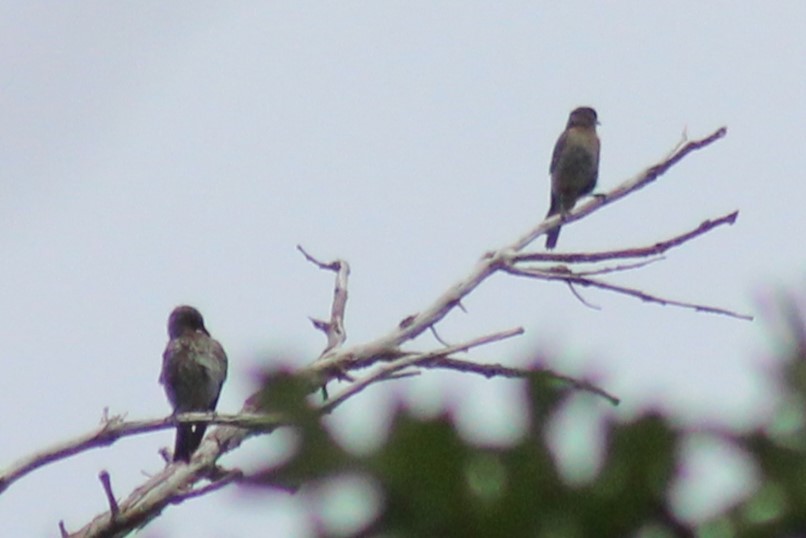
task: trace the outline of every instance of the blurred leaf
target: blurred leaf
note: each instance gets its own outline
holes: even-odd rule
[[[268,412],[279,412],[288,417],[299,437],[296,451],[290,459],[281,465],[260,470],[250,478],[249,483],[295,490],[305,483],[325,477],[349,467],[351,459],[341,447],[333,439],[321,423],[319,414],[308,402],[307,397],[310,393],[311,386],[308,380],[289,372],[281,371],[265,375],[259,397],[254,403],[261,409]]]
[[[776,413],[765,427],[748,433],[696,430],[698,435],[714,435],[750,457],[757,469],[758,487],[746,497],[710,520],[696,524],[679,520],[669,502],[669,489],[684,467],[678,447],[690,432],[658,411],[648,411],[628,424],[612,420],[603,425],[606,453],[599,473],[584,484],[565,484],[546,439],[546,427],[573,390],[549,375],[535,375],[527,381],[524,411],[530,418],[528,431],[512,446],[490,448],[467,441],[459,433],[449,413],[423,420],[401,406],[396,413],[387,442],[373,453],[362,457],[349,454],[330,437],[306,402],[312,384],[289,375],[267,378],[261,407],[290,414],[299,420],[300,448],[287,464],[266,471],[265,477],[295,485],[347,472],[359,472],[378,486],[379,515],[358,537],[506,537],[569,538],[636,536],[642,538],[690,536],[709,538],[782,538],[806,536],[806,432],[804,428],[806,393],[806,341],[802,315],[790,303],[784,317],[788,357],[772,375],[782,388]]]

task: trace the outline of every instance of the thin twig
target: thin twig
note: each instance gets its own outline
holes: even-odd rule
[[[219,489],[233,482],[239,481],[244,476],[241,470],[236,469],[228,471],[205,486],[176,494],[173,499],[176,504],[189,499],[202,496],[208,493]]]
[[[601,275],[638,269],[666,259],[662,256],[657,257],[637,262],[622,264],[610,267],[597,268],[586,270],[579,270],[576,274],[583,276],[588,276]]]
[[[585,306],[591,309],[596,310],[602,310],[601,306],[591,303],[584,298],[573,285],[570,281],[567,285],[569,289],[576,298]]]
[[[444,357],[456,352],[465,351],[483,345],[520,335],[524,332],[523,328],[519,327],[471,340],[461,344],[450,346],[426,353],[414,353],[405,358],[399,359],[381,367],[371,374],[355,382],[320,407],[320,411],[324,414],[328,414],[339,405],[371,384],[387,377],[391,374],[400,370],[437,357]]]
[[[436,330],[436,329],[433,325],[429,328],[434,337],[438,342],[444,346],[448,347],[450,344],[443,340],[440,336]]]
[[[116,518],[119,513],[119,507],[114,495],[111,484],[110,474],[105,470],[99,471],[99,479],[101,482],[109,504],[112,518]]]
[[[520,251],[538,236],[557,225],[558,216],[540,223],[510,246],[502,248],[482,257],[467,275],[434,300],[431,305],[405,320],[386,334],[370,342],[345,348],[340,345],[329,347],[320,358],[299,374],[319,376],[325,381],[342,376],[344,372],[378,364],[388,360],[389,371],[379,373],[379,378],[407,374],[402,369],[408,364],[420,366],[419,361],[437,357],[445,359],[451,350],[447,348],[426,354],[407,354],[400,349],[403,344],[414,339],[440,321],[455,308],[462,308],[462,300],[490,276],[510,265],[513,254]],[[113,521],[109,512],[99,514],[74,536],[105,536],[122,535],[158,516],[176,494],[207,478],[221,455],[238,447],[243,440],[256,431],[245,427],[220,425],[207,436],[189,464],[171,464],[139,487],[120,503],[120,516]],[[724,127],[705,139],[688,143],[660,164],[645,171],[616,189],[576,208],[564,217],[564,225],[578,219],[655,180],[690,152],[710,144],[725,135]],[[345,267],[320,262],[299,248],[306,259],[323,269],[338,271]],[[254,412],[254,404],[248,399],[243,409]],[[374,382],[370,379],[358,381],[354,385]],[[0,476],[0,489],[8,485]],[[568,259],[552,258],[567,263]]]
[[[580,271],[576,273],[579,276],[584,276],[588,277],[594,275],[600,275],[640,268],[663,259],[662,256],[640,262],[596,269]],[[572,294],[585,306],[594,310],[602,310],[601,306],[591,303],[583,297],[570,281],[567,285]],[[565,267],[565,274],[570,274]]]
[[[336,272],[339,270],[338,261],[327,263],[321,261],[314,257],[305,250],[299,243],[296,247],[303,255],[307,260],[320,268],[320,269],[333,271]]]
[[[748,321],[755,319],[751,315],[743,314],[716,307],[661,298],[642,291],[612,284],[589,278],[567,278],[568,281],[585,286],[591,286],[635,297],[647,302],[680,307],[706,313],[718,314]]]
[[[590,263],[613,259],[636,258],[644,258],[652,256],[658,256],[675,247],[679,246],[720,226],[734,224],[738,216],[738,211],[734,211],[721,217],[703,222],[695,228],[666,240],[650,246],[591,253],[558,253],[542,252],[516,253],[507,258],[507,263],[517,263],[531,261],[554,261],[568,263]]]
[[[323,355],[313,367],[319,372],[336,372],[340,369],[355,369],[369,366],[386,357],[404,343],[415,338],[441,320],[460,304],[462,300],[491,275],[510,264],[515,255],[537,237],[558,224],[558,216],[545,220],[511,245],[485,254],[467,276],[452,286],[427,308],[411,316],[389,333],[373,341],[345,349],[333,350]],[[581,218],[602,206],[617,200],[655,180],[691,152],[704,147],[725,136],[727,129],[721,128],[705,138],[688,143],[668,159],[648,169],[610,192],[576,208],[566,215],[564,223]],[[566,261],[562,258],[542,258],[546,260],[551,259]],[[727,218],[735,219],[735,213]]]
[[[226,415],[215,413],[186,413],[157,419],[134,421],[124,421],[118,416],[111,417],[108,422],[90,432],[60,443],[14,462],[0,473],[0,493],[22,477],[47,464],[64,459],[85,451],[110,445],[122,438],[172,428],[178,423],[200,423],[215,424],[246,428],[253,431],[272,428],[289,422],[277,414],[250,414]]]
[[[297,249],[301,252],[306,259],[321,269],[328,270],[336,273],[330,320],[327,322],[311,318],[315,327],[325,333],[327,338],[327,344],[322,353],[323,355],[332,350],[340,347],[347,339],[344,321],[348,294],[348,282],[350,271],[349,263],[344,260],[339,259],[329,263],[322,262],[307,252],[301,245],[297,245]]]
[[[505,366],[499,363],[489,364],[483,364],[446,357],[439,357],[420,364],[421,368],[443,368],[463,372],[479,374],[489,378],[497,377],[512,378],[528,378],[538,376],[546,376],[568,384],[575,389],[593,393],[602,397],[615,406],[620,403],[620,399],[601,388],[587,382],[578,380],[555,372],[551,370],[542,368],[537,369],[517,368]]]
[[[702,139],[689,142],[661,163],[648,168],[634,178],[627,181],[607,193],[596,196],[589,201],[564,214],[550,217],[519,239],[509,248],[516,252],[520,251],[541,235],[560,224],[566,225],[579,219],[645,186],[654,181],[691,152],[704,148],[727,134],[727,129],[722,127],[710,135]]]
[[[684,128],[681,133],[681,137],[679,141],[672,150],[667,153],[663,158],[663,160],[667,160],[671,158],[680,148],[684,146],[687,141],[689,140],[688,135],[687,128]]]
[[[594,287],[638,298],[643,301],[695,310],[699,312],[718,314],[749,321],[754,320],[753,316],[747,315],[716,307],[661,298],[636,289],[615,285],[591,278],[585,277],[570,273],[549,272],[534,268],[526,269],[521,269],[513,267],[506,267],[505,271],[513,275],[546,280],[558,280],[577,285]]]

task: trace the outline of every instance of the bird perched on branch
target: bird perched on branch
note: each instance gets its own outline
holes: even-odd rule
[[[558,139],[554,148],[550,167],[551,181],[551,202],[546,218],[558,214],[564,214],[573,208],[579,198],[592,192],[596,184],[598,173],[600,142],[596,132],[598,122],[596,110],[589,107],[579,107],[571,112],[565,129]],[[547,232],[546,249],[553,249],[556,245],[560,231],[560,225]]]
[[[168,398],[174,409],[174,414],[190,412],[207,412],[215,409],[227,372],[227,357],[221,345],[211,337],[204,325],[203,317],[198,310],[190,306],[178,306],[171,313],[168,322],[169,341],[163,355],[163,363],[159,382],[163,384]],[[201,442],[206,429],[206,424],[179,424],[177,428],[173,461],[189,461],[191,456]]]

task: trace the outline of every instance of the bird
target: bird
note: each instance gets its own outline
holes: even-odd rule
[[[205,412],[215,410],[223,384],[226,378],[228,361],[226,354],[220,343],[211,337],[205,326],[201,313],[194,307],[183,305],[175,308],[171,313],[167,324],[169,339],[163,354],[163,361],[159,382],[163,385],[168,399],[173,407],[173,414],[192,412]],[[193,453],[199,446],[206,430],[206,424],[188,424],[178,424],[173,455],[173,462],[183,461],[188,463]]]
[[[579,198],[592,192],[596,185],[599,163],[600,143],[595,126],[599,124],[596,111],[590,107],[578,107],[571,112],[565,129],[559,137],[555,145],[550,166],[551,184],[551,200],[546,219],[559,213],[563,215],[573,208]],[[556,245],[560,231],[560,225],[547,232],[546,249],[553,249]]]

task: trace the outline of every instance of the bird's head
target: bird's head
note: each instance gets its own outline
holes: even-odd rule
[[[204,321],[202,316],[196,308],[187,305],[183,305],[175,308],[171,313],[168,322],[168,334],[171,339],[177,338],[187,331],[198,331],[203,333],[209,335],[204,325]]]
[[[596,111],[590,107],[578,107],[570,113],[567,128],[573,127],[594,128],[599,124]]]

